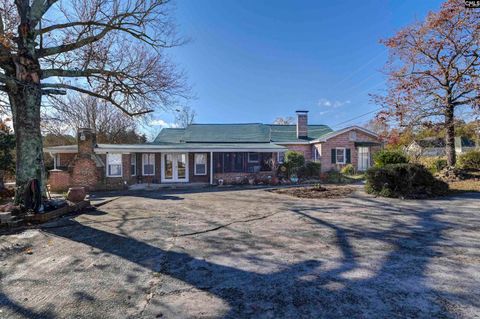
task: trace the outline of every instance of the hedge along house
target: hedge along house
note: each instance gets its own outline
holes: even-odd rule
[[[321,162],[322,171],[337,170],[350,163],[358,170],[366,170],[370,165],[372,152],[381,147],[381,141],[376,134],[363,128],[354,126],[335,131],[325,125],[308,125],[308,111],[297,111],[297,125],[274,125],[257,123],[243,124],[193,124],[185,128],[164,128],[152,143],[123,145],[119,144],[96,144],[95,133],[89,129],[79,129],[77,135],[78,145],[48,147],[43,150],[54,157],[54,168],[49,175],[49,183],[52,190],[58,191],[73,186],[84,186],[90,189],[111,189],[124,188],[129,185],[146,183],[161,184],[184,183],[201,183],[218,184],[221,180],[225,183],[236,183],[253,178],[267,181],[276,174],[273,168],[273,162],[282,163],[286,150],[302,152],[307,160]]]

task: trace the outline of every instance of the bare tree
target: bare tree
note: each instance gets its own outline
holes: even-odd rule
[[[164,49],[181,44],[175,34],[167,0],[0,0],[0,91],[7,95],[13,119],[16,138],[17,166],[16,172],[17,192],[17,201],[21,200],[24,186],[33,177],[43,182],[44,173],[40,119],[40,109],[43,97],[64,94],[69,90],[88,95],[108,102],[128,115],[136,115],[151,112],[154,107],[168,105],[178,96],[184,94],[182,77],[164,55]]]
[[[295,121],[293,117],[278,117],[274,120],[273,124],[280,125],[290,125],[295,123]]]
[[[147,141],[145,137],[137,133],[137,121],[132,117],[127,115],[117,108],[112,107],[109,103],[87,95],[83,95],[74,93],[69,93],[66,98],[62,98],[52,99],[51,107],[47,110],[46,114],[42,116],[42,129],[48,133],[60,136],[67,134],[75,135],[78,128],[85,127],[92,128],[96,133],[98,143],[139,143]]]
[[[439,11],[429,13],[424,22],[419,22],[405,28],[392,37],[382,42],[390,49],[390,59],[387,65],[388,75],[388,93],[384,96],[376,96],[375,100],[385,107],[380,116],[390,119],[394,118],[403,125],[413,126],[428,122],[442,122],[446,130],[446,153],[449,166],[455,165],[456,159],[454,143],[456,111],[461,106],[478,109],[480,105],[480,23],[480,13],[476,10],[466,9],[463,0],[449,0],[444,3]]]
[[[188,106],[185,106],[179,109],[176,109],[175,122],[176,127],[184,128],[191,124],[195,122],[196,115],[197,115],[195,110],[194,110]]]

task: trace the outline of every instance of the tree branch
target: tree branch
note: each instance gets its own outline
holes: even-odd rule
[[[67,94],[66,90],[54,89],[42,89],[42,95],[65,95]]]
[[[76,70],[54,69],[48,69],[42,71],[41,79],[45,79],[53,76],[60,77],[86,77],[91,76],[97,74],[101,75],[114,76],[123,76],[127,77],[126,73],[115,71],[106,70],[100,69],[94,69]]]
[[[461,105],[467,105],[480,100],[480,95],[476,95],[478,96],[474,96],[474,97],[459,101],[457,101],[453,103],[452,104],[456,106]]]
[[[58,54],[74,50],[95,42],[101,40],[108,32],[112,30],[110,27],[105,27],[101,32],[96,35],[85,38],[73,43],[62,45],[55,47],[47,48],[38,50],[37,53],[39,57],[44,57]]]
[[[56,3],[59,0],[34,0],[31,7],[31,15],[30,17],[31,21],[31,25],[34,29],[39,22],[52,5]]]
[[[153,112],[153,110],[146,110],[138,112],[133,112],[135,113],[130,112],[122,106],[110,96],[105,95],[101,94],[82,88],[63,83],[46,83],[41,85],[43,89],[44,88],[66,89],[75,91],[89,95],[106,101],[110,103],[118,108],[127,115],[132,116],[142,115]]]

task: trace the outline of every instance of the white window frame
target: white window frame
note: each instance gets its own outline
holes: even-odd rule
[[[349,140],[352,141],[356,141],[357,139],[357,132],[353,130],[349,132]]]
[[[203,176],[207,175],[207,166],[208,158],[207,153],[195,153],[194,156],[194,175],[199,176]],[[203,155],[205,159],[205,163],[203,164],[205,167],[204,173],[197,173],[197,160],[197,155]],[[198,164],[198,165],[202,165],[200,164]]]
[[[57,153],[53,155],[54,165],[54,169],[56,169],[61,166],[60,163],[60,155],[61,154]]]
[[[285,153],[287,152],[277,152],[277,161],[279,164],[283,164],[284,163]],[[281,161],[281,157],[280,154],[283,154],[283,158]]]
[[[106,158],[106,176],[109,177],[123,177],[123,163],[122,154],[120,153],[107,153]],[[118,175],[112,175],[108,172],[110,171],[109,166],[110,166],[109,159],[109,158],[114,155],[116,156],[120,156],[120,174]],[[114,164],[117,165],[119,164]]]
[[[155,153],[143,153],[142,156],[142,175],[145,176],[155,176]],[[151,156],[153,156],[153,173],[151,174],[145,174],[145,160],[146,156],[148,158]],[[149,163],[147,164],[151,164],[149,160],[148,161]]]
[[[346,148],[344,147],[338,147],[340,148],[335,148],[335,161],[336,159],[335,163],[338,164],[346,164]],[[338,155],[337,151],[339,150],[343,150],[343,161],[339,161],[338,159]]]
[[[259,163],[260,159],[260,153],[256,152],[248,152],[248,163]],[[251,160],[250,158],[250,154],[251,154],[253,153],[257,154],[258,158],[257,160]]]
[[[135,153],[131,153],[130,156],[130,169],[132,168],[132,164],[134,166],[134,170],[131,172],[131,176],[136,176],[137,172],[137,154]]]
[[[314,148],[314,160],[315,162],[320,161],[321,155],[320,157],[320,153],[317,147],[316,146],[312,147]]]

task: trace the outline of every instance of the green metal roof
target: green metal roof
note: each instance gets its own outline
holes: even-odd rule
[[[326,134],[332,132],[331,128],[325,125],[308,125],[308,137],[304,139],[298,139],[296,131],[296,125],[267,125],[270,127],[271,135],[271,141],[279,143],[286,142],[293,142],[308,141],[312,140],[317,139]]]
[[[201,142],[199,143],[209,142],[220,143],[224,142],[229,143],[266,143],[270,142],[268,127],[262,124],[256,123],[251,124],[193,124],[188,126],[185,130],[185,142],[190,143]]]
[[[302,142],[313,140],[331,132],[331,128],[325,125],[308,125],[308,137],[303,139],[298,139],[296,135],[296,125],[272,125],[257,123],[250,123],[248,124],[193,124],[184,129],[166,128],[162,130],[153,143],[155,144],[172,143],[267,143],[271,142],[275,143]]]
[[[185,129],[181,128],[165,128],[167,129],[162,129],[153,142],[154,144],[167,143],[179,143],[183,142],[183,138],[185,133]]]

